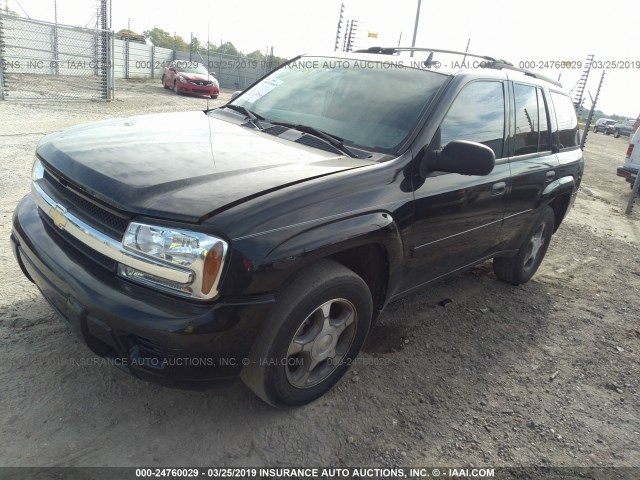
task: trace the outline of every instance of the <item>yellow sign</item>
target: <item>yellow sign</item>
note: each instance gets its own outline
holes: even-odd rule
[[[371,38],[378,38],[378,33],[376,32],[368,32],[368,37]]]

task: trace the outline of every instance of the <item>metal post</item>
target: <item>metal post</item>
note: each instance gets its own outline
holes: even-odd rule
[[[340,40],[340,33],[342,28],[343,18],[344,7],[344,3],[341,3],[340,13],[339,18],[338,26],[337,27],[336,38],[335,42],[334,51],[337,51],[339,46]]]
[[[54,74],[59,75],[59,57],[58,34],[57,10],[57,2],[54,0],[54,18],[53,41],[53,56],[55,65]]]
[[[417,7],[416,15],[415,24],[412,43],[411,47],[415,47],[417,35],[419,20],[421,4],[421,0],[418,0]],[[409,56],[413,57],[414,52],[412,51],[411,51]]]
[[[129,79],[129,40],[128,38],[124,40],[124,45],[125,75],[125,79]]]
[[[347,43],[349,34],[350,22],[351,21],[347,22],[346,27],[345,35],[343,39],[343,44],[342,51],[344,52],[348,51],[347,48]]]
[[[154,69],[155,63],[155,46],[152,46],[151,49],[151,63],[150,67],[151,69],[151,73],[150,78],[153,79],[155,78],[155,67]]]
[[[110,55],[109,65],[111,76],[110,93],[111,91],[111,100],[115,100],[115,36],[114,32],[110,31],[109,33]]]
[[[600,92],[604,79],[607,70],[603,70],[597,91],[595,97],[592,102],[592,107],[590,111],[586,122],[581,141],[580,146],[583,150],[586,143],[587,137],[592,120]],[[578,109],[579,110],[583,109],[582,108],[581,104]]]
[[[0,11],[0,100],[5,100],[4,87],[4,73],[5,67],[2,52],[3,54],[3,25],[2,14]]]

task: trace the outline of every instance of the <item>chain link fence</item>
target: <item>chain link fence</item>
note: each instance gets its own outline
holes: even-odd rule
[[[126,39],[117,39],[111,31],[96,29],[87,29],[28,19],[12,15],[0,14],[0,100],[111,100],[115,98],[115,79],[143,78],[160,80],[166,66],[173,60],[184,60],[202,63],[217,77],[221,87],[236,90],[243,90],[276,67],[270,55],[261,60],[217,53],[207,54],[176,51]]]
[[[110,67],[113,38],[111,32],[95,29],[87,29],[27,19],[11,15],[0,14],[0,99],[13,99],[44,100],[55,99],[76,100],[113,99],[113,78]]]
[[[179,51],[142,44],[134,41],[116,39],[114,43],[114,70],[115,78],[143,78],[156,79],[160,82],[164,69],[173,60],[202,63],[217,78],[221,87],[237,90],[243,90],[277,66],[267,56],[267,60],[257,60],[250,58],[217,53],[213,53],[209,55],[198,52],[192,53]]]

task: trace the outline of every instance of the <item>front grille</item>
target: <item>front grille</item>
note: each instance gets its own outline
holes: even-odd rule
[[[73,247],[73,252],[78,259],[84,263],[88,259],[96,263],[109,271],[114,272],[117,265],[116,261],[94,250],[66,232],[55,226],[51,218],[39,209],[40,216],[43,220],[47,229],[50,233],[50,237],[59,243],[64,250],[67,245]]]
[[[44,174],[45,188],[51,191],[53,198],[67,209],[92,226],[115,239],[121,240],[129,224],[130,218],[124,214],[116,212],[89,200],[76,191],[70,186],[64,183],[49,172],[45,170]]]

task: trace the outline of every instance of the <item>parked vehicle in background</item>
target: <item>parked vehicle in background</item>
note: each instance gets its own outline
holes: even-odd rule
[[[214,99],[218,97],[219,93],[219,84],[213,73],[209,73],[205,66],[197,62],[177,60],[179,61],[173,61],[166,67],[162,76],[162,83],[165,89],[173,89],[176,94],[186,94],[203,95],[208,96]]]
[[[487,68],[456,70],[421,68],[394,53],[409,49],[375,48],[360,52],[298,57],[264,77],[224,106],[211,110],[140,116],[79,126],[46,136],[37,146],[31,179],[32,193],[22,199],[14,212],[11,242],[19,265],[55,309],[96,354],[121,359],[125,369],[138,377],[169,383],[241,379],[267,403],[280,407],[306,404],[330,390],[355,361],[373,323],[391,301],[492,258],[496,278],[515,286],[529,281],[539,268],[553,236],[576,198],[584,167],[574,104],[559,82],[495,59],[462,52],[453,54],[485,60]],[[439,50],[414,48],[430,62]]]
[[[621,136],[630,136],[635,122],[635,120],[626,120],[623,122],[619,122],[611,126],[607,125],[607,133],[612,134],[615,138],[619,138]]]
[[[605,130],[607,130],[607,126],[612,126],[616,124],[616,120],[613,119],[601,118],[596,121],[596,122],[593,128],[593,132],[596,133],[609,133]]]
[[[638,128],[631,139],[625,157],[625,163],[617,168],[617,176],[623,177],[630,185],[632,188],[636,177],[640,168],[640,146],[637,144],[640,143],[640,128]]]

